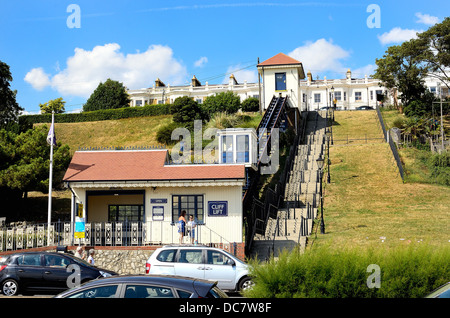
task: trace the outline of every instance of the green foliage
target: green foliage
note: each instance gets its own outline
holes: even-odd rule
[[[266,264],[261,264],[251,260],[252,269],[251,273],[254,278],[255,285],[252,290],[245,292],[244,296],[262,298],[400,298],[423,297],[439,286],[448,281],[448,276],[450,268],[450,247],[432,248],[422,243],[418,245],[400,246],[390,249],[383,247],[360,249],[341,248],[337,249],[326,246],[310,249],[301,255],[298,251],[282,253],[277,260],[272,259]],[[380,288],[369,288],[366,282],[374,282],[369,276],[375,272],[367,267],[372,264],[377,264],[380,269]]]
[[[439,184],[450,186],[450,155],[448,152],[444,152],[440,154],[437,153],[430,156],[426,161],[427,165],[431,172],[430,176]]]
[[[197,102],[191,98],[186,96],[176,98],[172,105],[171,110],[172,115],[173,113],[173,121],[177,123],[190,124],[194,122],[194,120],[202,120],[203,118],[202,111]]]
[[[250,97],[243,101],[241,107],[242,111],[247,112],[255,112],[259,111],[259,100],[258,98]]]
[[[201,105],[202,110],[205,115],[206,119],[210,119],[211,115],[217,112],[225,112],[229,114],[232,114],[238,111],[240,107],[240,97],[231,91],[222,92],[213,96],[208,96]]]
[[[15,190],[23,192],[36,190],[44,192],[48,191],[50,146],[48,145],[46,140],[49,127],[43,126],[38,128],[28,130],[20,134],[16,134],[5,130],[0,130],[0,156],[1,160],[0,169],[0,189],[6,189]],[[54,148],[53,161],[53,186],[59,185],[71,159],[68,146],[59,144]]]
[[[56,114],[65,112],[65,102],[62,97],[56,99],[48,101],[48,102],[43,104],[39,104],[40,109],[42,113],[46,113],[51,114],[53,110]]]
[[[88,112],[74,113],[55,114],[55,123],[61,123],[86,122],[90,121],[113,120],[135,117],[153,116],[170,114],[170,105],[166,104],[162,104],[160,105],[148,105],[140,107],[130,107],[115,109],[100,110]],[[38,115],[23,115],[19,117],[19,122],[21,127],[38,123],[51,123],[51,114],[42,114]]]
[[[126,107],[129,107],[130,100],[125,88],[122,83],[108,79],[107,79],[105,83],[100,83],[83,106],[83,111],[92,111],[102,109],[114,109]]]
[[[156,136],[157,141],[160,143],[167,145],[171,145],[176,143],[177,141],[171,139],[172,131],[178,128],[182,127],[183,126],[179,124],[181,123],[172,122],[171,123],[161,126],[158,130]]]
[[[17,90],[12,91],[10,88],[10,83],[13,79],[10,70],[9,66],[4,62],[0,61],[0,129],[5,128],[11,123],[16,122],[19,114],[19,111],[23,110],[16,101]]]

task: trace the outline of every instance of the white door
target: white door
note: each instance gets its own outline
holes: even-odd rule
[[[205,266],[203,258],[203,251],[200,249],[180,249],[178,255],[175,265],[175,275],[180,276],[184,276],[193,278],[197,278],[204,279],[204,268]]]
[[[211,250],[207,250],[207,258],[205,266],[205,279],[216,281],[218,281],[218,287],[222,289],[229,290],[236,288],[236,267],[233,260],[225,254],[219,251]]]

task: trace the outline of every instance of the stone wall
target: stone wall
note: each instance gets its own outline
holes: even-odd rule
[[[96,246],[94,249],[95,253],[94,255],[95,265],[98,267],[114,271],[121,275],[126,274],[130,274],[134,275],[139,274],[145,274],[145,265],[150,255],[154,252],[157,247],[106,247],[100,247]],[[86,247],[86,251],[89,251],[90,247]],[[73,248],[69,248],[70,251]]]

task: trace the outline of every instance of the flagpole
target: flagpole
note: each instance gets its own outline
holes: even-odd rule
[[[52,121],[51,128],[50,128],[52,131],[50,143],[50,157],[49,178],[49,184],[48,205],[48,219],[47,234],[48,232],[47,239],[47,244],[49,247],[50,243],[50,233],[51,217],[52,197],[52,178],[53,152],[53,147],[55,135],[54,128],[54,111],[52,111]]]

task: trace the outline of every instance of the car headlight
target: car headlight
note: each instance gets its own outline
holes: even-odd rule
[[[108,277],[113,276],[111,274],[103,271],[99,271],[101,276],[104,277]]]

